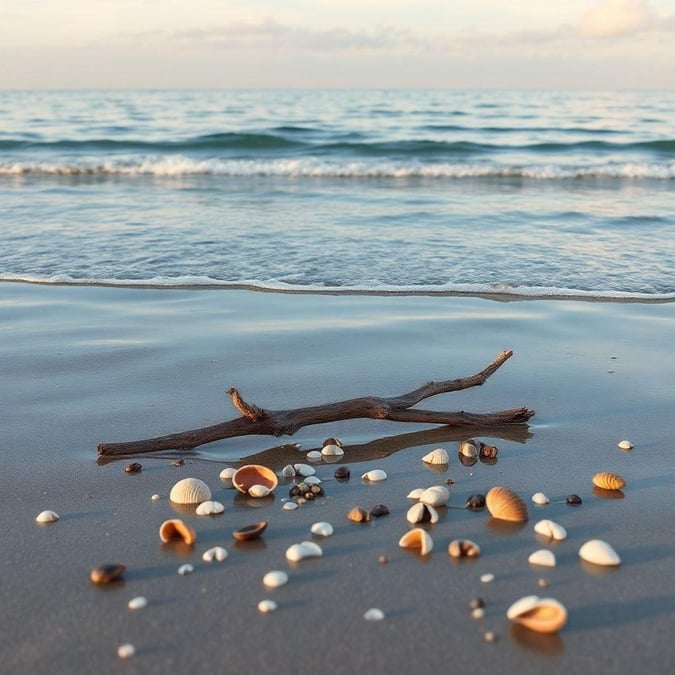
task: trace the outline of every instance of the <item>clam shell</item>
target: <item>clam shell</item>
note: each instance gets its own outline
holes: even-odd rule
[[[282,477],[287,478],[294,478],[296,474],[293,466],[289,464],[289,465],[284,466],[281,472]]]
[[[563,526],[551,520],[545,519],[537,522],[534,527],[535,532],[556,541],[561,541],[567,538],[567,531]]]
[[[625,450],[629,450],[633,448],[634,446],[632,442],[628,440],[623,440],[618,443],[618,447],[621,449]]]
[[[95,584],[107,584],[121,579],[126,569],[124,565],[115,563],[99,565],[91,570],[90,575],[90,580]]]
[[[316,451],[309,451],[305,456],[305,458],[309,461],[316,462],[321,460],[322,458],[322,453],[319,451],[314,450]]]
[[[200,503],[196,510],[196,515],[216,515],[224,512],[224,505],[217,501],[212,501],[210,500]]]
[[[314,475],[313,476],[309,476],[304,479],[304,483],[308,485],[317,485],[321,483],[321,479],[318,476]]]
[[[233,483],[237,490],[245,494],[255,497],[259,497],[266,496],[276,489],[278,483],[278,479],[274,471],[262,465],[252,464],[240,467],[234,474],[232,479]],[[258,488],[254,491],[260,494],[251,494],[250,489],[254,486],[262,486],[267,489],[266,493]]]
[[[611,472],[600,472],[595,475],[592,480],[594,485],[600,488],[608,490],[619,490],[626,486],[626,481],[618,474]]]
[[[498,449],[496,446],[483,444],[481,442],[479,449],[479,456],[481,459],[485,459],[489,460],[496,459],[498,454]]]
[[[433,540],[427,531],[421,528],[415,528],[402,536],[399,541],[399,546],[403,548],[419,549],[421,555],[427,555],[433,550]]]
[[[344,455],[344,450],[339,445],[332,443],[328,443],[322,448],[321,453],[324,456],[340,456]]]
[[[170,519],[163,522],[160,527],[159,532],[160,539],[165,543],[175,539],[181,540],[187,545],[192,545],[196,540],[196,533],[192,527],[180,519]]]
[[[287,511],[290,511],[295,510],[300,507],[297,503],[290,501],[285,503],[284,503],[282,508]]]
[[[449,455],[447,451],[443,448],[437,448],[425,455],[421,460],[425,463],[435,465],[445,465],[449,463]]]
[[[296,474],[302,477],[305,477],[313,475],[316,473],[316,469],[308,464],[300,463],[293,464]]]
[[[465,557],[472,558],[480,556],[480,546],[471,540],[466,539],[464,540],[456,539],[451,541],[448,548],[449,555],[454,558],[461,558]]]
[[[202,556],[202,560],[206,562],[222,562],[228,557],[228,553],[225,548],[220,546],[216,546],[208,549],[204,552]]]
[[[428,523],[435,524],[439,518],[438,513],[435,508],[421,502],[418,502],[410,507],[406,515],[407,521],[414,524],[421,523]]]
[[[463,456],[471,458],[477,458],[479,454],[479,450],[481,444],[473,439],[469,439],[460,443],[458,450]]]
[[[236,471],[236,469],[232,467],[226,467],[220,472],[219,477],[222,481],[231,481]]]
[[[486,505],[491,515],[495,518],[512,522],[524,522],[528,520],[528,513],[526,504],[516,493],[505,487],[494,487],[486,494]]]
[[[259,538],[264,532],[267,526],[267,521],[260,521],[260,522],[250,525],[244,527],[234,531],[232,534],[235,539],[239,541],[247,541]]]
[[[256,498],[263,498],[267,496],[272,493],[271,489],[265,485],[254,484],[250,486],[248,490],[249,496]]]
[[[385,471],[380,469],[374,469],[365,473],[361,476],[362,480],[369,482],[379,482],[383,481],[387,479],[387,475]]]
[[[283,571],[279,570],[273,570],[265,574],[263,578],[263,583],[266,587],[271,588],[277,588],[282,586],[288,583],[289,578],[287,573]]]
[[[55,512],[51,510],[45,510],[38,514],[36,518],[36,522],[41,523],[48,523],[55,522],[59,519],[59,515]]]
[[[190,574],[194,571],[194,566],[188,563],[182,565],[178,568],[177,573],[182,576],[184,576]]]
[[[425,492],[424,488],[417,488],[409,492],[407,496],[407,499],[419,500],[420,496]]]
[[[419,497],[419,501],[433,507],[438,507],[446,505],[450,496],[450,491],[444,486],[438,485],[437,486],[433,486],[423,490]]]
[[[550,503],[550,499],[542,492],[538,492],[533,494],[531,500],[536,504],[540,505],[544,505]]]
[[[541,549],[534,552],[528,557],[529,564],[550,567],[555,567],[556,563],[555,553],[547,549]]]
[[[383,611],[378,608],[369,608],[364,614],[364,619],[367,621],[379,621],[384,619],[385,615]]]
[[[322,557],[323,552],[320,546],[314,542],[308,541],[303,541],[288,548],[286,552],[286,558],[290,561],[294,562],[313,557]]]
[[[179,504],[199,504],[211,499],[211,490],[205,482],[197,478],[189,477],[177,482],[172,488],[169,497],[170,501]]]
[[[311,527],[311,533],[318,536],[327,537],[332,535],[334,531],[333,527],[330,523],[323,521],[314,523]]]
[[[595,565],[610,566],[618,566],[621,562],[620,558],[612,546],[601,540],[596,539],[588,541],[581,546],[578,552],[579,556],[584,560]]]
[[[567,610],[559,601],[553,598],[543,598],[533,595],[524,597],[512,604],[507,611],[507,617],[514,622],[537,632],[548,633],[556,632],[565,625],[567,618]]]
[[[351,509],[346,517],[351,521],[356,522],[369,522],[371,518],[370,513],[360,506],[356,506]]]

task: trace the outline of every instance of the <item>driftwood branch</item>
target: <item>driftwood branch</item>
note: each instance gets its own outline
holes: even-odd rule
[[[98,454],[104,456],[131,455],[170,450],[189,450],[201,445],[223,439],[248,435],[292,435],[298,430],[306,426],[358,418],[383,419],[401,422],[471,427],[487,427],[526,422],[534,415],[534,411],[526,408],[519,408],[490,413],[445,412],[411,409],[414,405],[432,396],[482,385],[506,361],[512,356],[512,351],[502,351],[491,363],[478,373],[464,378],[427,383],[415,390],[396,397],[362,397],[321,405],[285,410],[266,410],[245,401],[237,390],[232,387],[228,392],[234,405],[243,416],[235,419],[210,426],[149,439],[119,443],[102,443],[98,445]]]

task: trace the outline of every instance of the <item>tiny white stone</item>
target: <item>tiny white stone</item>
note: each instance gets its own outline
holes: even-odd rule
[[[182,576],[187,575],[193,572],[194,568],[191,564],[187,563],[182,565],[178,568],[177,573]]]
[[[59,515],[55,512],[51,510],[44,510],[36,517],[36,521],[40,523],[49,523],[57,521],[59,519]]]
[[[472,618],[476,619],[480,619],[484,618],[485,614],[485,612],[484,608],[478,607],[477,607],[472,610],[471,614]]]
[[[310,485],[313,484],[319,485],[322,482],[321,479],[314,475],[313,476],[309,476],[305,478],[303,482]]]
[[[216,546],[209,549],[204,552],[202,556],[202,560],[206,562],[222,562],[227,559],[228,553],[225,548],[220,546]]]
[[[305,456],[308,461],[316,462],[317,461],[321,461],[322,457],[322,455],[320,451],[309,451]]]
[[[117,650],[119,658],[123,659],[132,658],[135,654],[135,647],[129,643],[125,643],[127,644],[120,645]]]
[[[550,503],[550,499],[542,492],[536,492],[532,497],[532,501],[536,504],[540,505],[544,505]]]
[[[376,608],[369,608],[364,614],[364,619],[367,621],[379,621],[384,620],[385,616],[384,612],[380,609]]]
[[[528,558],[528,562],[533,565],[552,567],[556,567],[556,559],[554,553],[547,549],[541,549],[532,553]]]
[[[131,599],[128,603],[128,608],[132,610],[136,610],[141,609],[147,607],[148,602],[146,598],[142,596],[138,596]]]
[[[258,602],[258,610],[262,613],[267,613],[275,611],[277,608],[277,603],[270,599],[266,599]]]
[[[628,450],[632,449],[634,447],[632,443],[628,440],[623,440],[618,443],[618,447],[621,449]]]
[[[486,574],[481,575],[480,580],[483,583],[489,583],[493,582],[495,578],[494,574],[490,573],[486,573]]]
[[[298,504],[294,502],[289,501],[289,502],[284,503],[282,508],[287,511],[291,511],[296,509],[298,508]]]
[[[158,501],[160,499],[160,495],[158,494],[154,494],[151,496],[151,500],[154,501]]]
[[[380,469],[373,469],[363,474],[361,478],[365,481],[372,482],[378,482],[383,481],[387,479],[387,475],[385,471]]]
[[[302,463],[297,463],[293,465],[295,471],[297,475],[304,477],[310,476],[316,474],[316,469],[309,465]]]
[[[265,574],[263,578],[263,583],[266,587],[271,588],[277,588],[287,584],[289,579],[287,574],[283,571],[278,570],[274,570]]]
[[[212,501],[210,500],[200,503],[196,510],[197,515],[205,516],[206,515],[215,515],[223,513],[224,509],[224,505],[217,501]]]
[[[319,536],[327,537],[332,535],[334,531],[333,526],[328,522],[323,521],[314,523],[311,527],[312,534]]]

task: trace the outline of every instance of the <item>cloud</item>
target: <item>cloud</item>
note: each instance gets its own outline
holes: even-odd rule
[[[606,0],[606,1],[589,9],[583,16],[578,26],[579,33],[582,37],[591,38],[607,38],[634,35],[656,27],[657,17],[646,0]]]

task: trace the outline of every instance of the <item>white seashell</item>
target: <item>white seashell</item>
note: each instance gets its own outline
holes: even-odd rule
[[[340,456],[344,455],[344,450],[340,446],[333,444],[327,444],[322,448],[321,453],[324,456]]]
[[[188,575],[194,571],[194,567],[191,564],[187,563],[182,565],[178,568],[177,573],[182,576]]]
[[[618,566],[621,562],[620,558],[614,549],[608,543],[601,540],[594,539],[588,541],[580,547],[578,554],[584,561],[598,565],[609,566]]]
[[[621,449],[625,450],[629,450],[633,448],[635,446],[628,440],[623,440],[618,443],[618,447]]]
[[[284,466],[281,472],[282,477],[287,478],[291,478],[295,477],[296,474],[295,469],[291,464]]]
[[[488,573],[481,575],[480,579],[481,583],[492,583],[495,579],[495,575],[491,573]]]
[[[423,555],[427,555],[433,550],[433,540],[427,531],[421,528],[416,528],[403,535],[399,541],[399,546],[403,548],[419,549],[422,556]]]
[[[469,439],[459,444],[459,452],[466,457],[473,458],[478,457],[480,445],[480,442],[478,442],[473,439]]]
[[[477,607],[472,610],[471,614],[472,618],[478,620],[483,619],[485,615],[485,610],[481,607]]]
[[[532,497],[532,501],[536,504],[540,505],[544,505],[550,503],[550,499],[542,492],[536,492]]]
[[[312,534],[319,536],[327,537],[332,535],[334,531],[333,526],[328,522],[323,521],[314,523],[311,527]]]
[[[418,500],[424,492],[424,488],[416,488],[418,489],[414,489],[407,495],[407,499],[411,499]]]
[[[266,587],[271,588],[277,588],[282,586],[288,583],[289,578],[285,571],[275,570],[269,572],[264,575],[263,579],[263,583]]]
[[[427,522],[433,524],[437,523],[439,518],[438,513],[434,507],[421,502],[412,505],[408,510],[406,516],[407,521],[414,524]]]
[[[158,501],[160,499],[160,495],[158,494],[154,494],[151,496],[151,500],[154,501]]]
[[[425,455],[421,460],[425,463],[435,465],[444,465],[449,463],[449,455],[447,451],[443,448],[438,448]]]
[[[567,532],[565,528],[551,520],[540,520],[535,524],[534,529],[536,533],[540,534],[556,541],[561,541],[567,538]]]
[[[380,469],[374,469],[365,473],[361,476],[362,480],[369,482],[380,482],[386,480],[387,476],[386,472]]]
[[[195,478],[189,477],[181,480],[176,483],[171,490],[169,497],[172,502],[180,504],[198,504],[211,499],[211,491],[207,485],[202,480]]]
[[[308,464],[300,463],[293,464],[296,475],[304,477],[310,476],[316,474],[316,469]]]
[[[383,611],[377,608],[369,608],[364,614],[364,619],[367,621],[380,621],[384,619],[385,615]]]
[[[533,565],[552,567],[556,567],[556,559],[554,553],[547,549],[541,549],[532,553],[528,558],[528,562]]]
[[[211,500],[200,503],[196,510],[196,515],[216,515],[224,512],[224,505],[217,501],[209,501]]]
[[[296,562],[307,558],[316,557],[321,557],[323,554],[321,547],[316,543],[309,541],[304,541],[298,544],[295,544],[288,548],[286,552],[286,557],[289,561]]]
[[[322,482],[320,478],[315,475],[311,476],[309,476],[305,478],[303,482],[310,485],[313,484],[319,484]]]
[[[269,487],[262,485],[255,484],[248,488],[248,493],[251,497],[258,498],[262,498],[267,496],[273,492]]]
[[[277,603],[270,599],[266,599],[258,602],[258,610],[262,613],[267,613],[275,611],[278,608]]]
[[[119,658],[124,659],[132,658],[135,654],[135,647],[130,643],[126,643],[118,647],[117,653]]]
[[[567,622],[567,610],[559,601],[553,598],[540,598],[534,594],[522,598],[512,604],[507,611],[507,617],[511,620],[537,632],[549,633],[557,631]]]
[[[284,503],[282,508],[285,510],[290,511],[295,510],[299,507],[297,503],[289,501],[289,502]]]
[[[202,556],[202,560],[206,562],[222,562],[227,559],[228,553],[226,549],[220,546],[216,546],[211,548],[204,552]]]
[[[319,451],[309,451],[305,456],[308,461],[314,461],[312,462],[320,461],[322,458],[322,453]]]
[[[145,608],[149,604],[146,598],[142,596],[138,596],[131,599],[128,603],[128,608],[132,610],[136,610]]]
[[[236,469],[232,467],[227,467],[222,470],[219,475],[219,478],[224,481],[231,481],[236,471]]]
[[[48,523],[55,522],[59,519],[59,515],[55,512],[51,510],[45,510],[40,513],[36,518],[36,522],[41,523]]]
[[[437,507],[446,505],[450,496],[450,492],[445,486],[437,485],[438,486],[433,486],[426,489],[422,492],[419,498],[420,501],[430,506]]]

